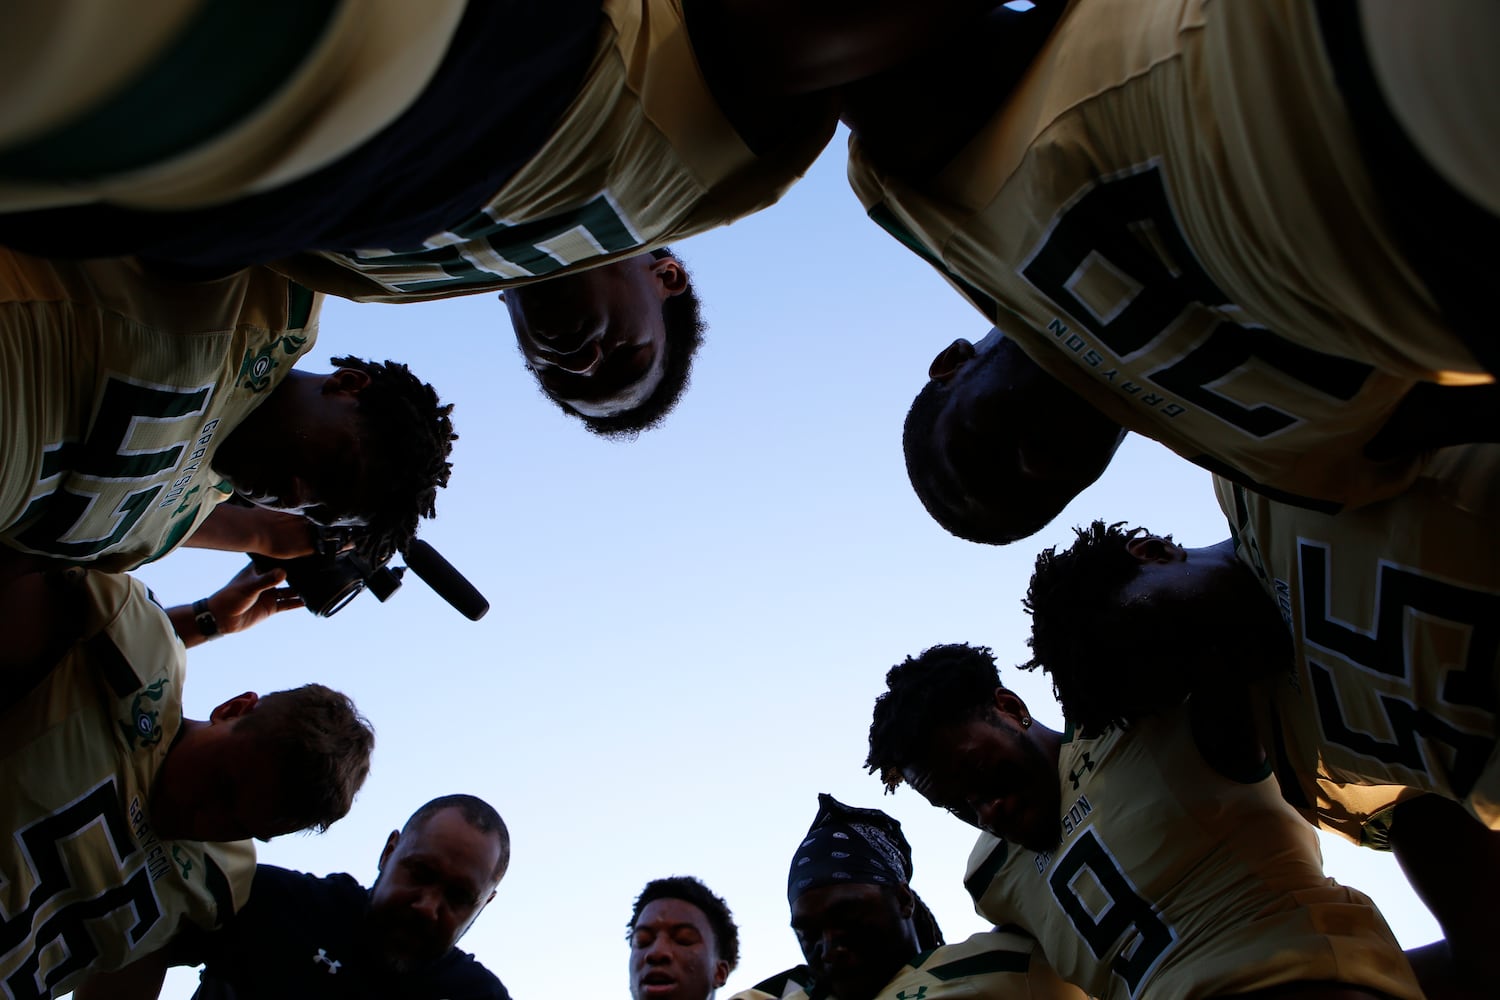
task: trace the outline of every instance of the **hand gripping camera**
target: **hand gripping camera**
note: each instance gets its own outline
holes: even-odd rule
[[[489,603],[467,579],[429,544],[414,538],[400,551],[406,566],[390,567],[387,561],[374,565],[352,551],[343,551],[350,537],[347,529],[317,527],[317,551],[312,555],[285,560],[253,555],[252,562],[261,572],[278,567],[285,571],[287,585],[304,600],[306,609],[318,616],[329,617],[342,610],[366,588],[383,603],[400,587],[405,571],[409,569],[469,620],[478,621],[489,609]]]

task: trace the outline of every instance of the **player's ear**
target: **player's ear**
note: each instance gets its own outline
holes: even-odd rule
[[[325,394],[336,392],[350,392],[357,393],[369,385],[371,380],[369,374],[361,369],[353,368],[341,368],[328,376],[323,383],[322,390]]]
[[[213,709],[210,714],[210,722],[215,723],[228,722],[245,715],[252,711],[258,702],[258,695],[254,692],[247,691],[228,700]]]
[[[1023,728],[1030,725],[1030,714],[1020,696],[1014,692],[1003,687],[998,687],[995,691],[995,708],[1000,715],[1011,719]]]
[[[714,963],[714,975],[713,984],[715,989],[723,987],[728,977],[730,970],[730,965],[726,960],[720,959]]]
[[[929,367],[929,378],[941,381],[945,381],[954,375],[963,364],[975,357],[976,353],[973,343],[964,338],[958,338],[936,356]]]
[[[1175,562],[1181,560],[1183,549],[1168,538],[1152,535],[1139,535],[1126,542],[1126,550],[1142,564]]]
[[[382,851],[377,864],[377,871],[382,871],[393,852],[400,838],[400,830],[393,830],[388,836],[386,843]]]
[[[664,297],[673,297],[681,294],[687,290],[689,282],[687,273],[679,261],[671,257],[666,257],[653,261],[650,269],[660,284]]]

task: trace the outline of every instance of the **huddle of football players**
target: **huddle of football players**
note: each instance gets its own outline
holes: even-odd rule
[[[850,182],[871,220],[940,271],[994,329],[941,351],[908,415],[902,443],[913,490],[944,529],[974,542],[1013,543],[1038,531],[1109,465],[1127,430],[1151,437],[1212,475],[1229,538],[1201,550],[1107,519],[1079,528],[1072,548],[1041,552],[1028,592],[1031,662],[1050,676],[1067,726],[1042,726],[979,644],[938,644],[890,668],[870,726],[867,764],[890,791],[903,784],[979,831],[964,883],[991,930],[950,945],[911,884],[912,852],[894,818],[825,796],[789,867],[790,923],[807,962],[736,996],[745,1000],[1008,998],[1413,998],[1487,994],[1500,872],[1500,547],[1492,527],[1500,510],[1500,345],[1483,301],[1500,241],[1499,6],[1390,0],[1051,0],[1008,6],[988,0],[681,0],[166,2],[142,6],[52,0],[0,11],[0,581],[1,786],[0,979],[7,996],[156,997],[168,965],[205,965],[201,997],[506,997],[498,978],[454,947],[506,874],[510,836],[495,809],[467,794],[432,799],[389,836],[373,887],[256,864],[252,839],[326,827],[345,815],[368,770],[375,735],[349,699],[319,684],[226,700],[201,721],[181,715],[187,649],[302,603],[280,569],[248,569],[208,598],[166,610],[129,571],[187,544],[284,559],[313,553],[331,529],[375,565],[407,547],[449,476],[453,409],[403,364],[341,357],[319,375],[293,367],[314,348],[323,295],[397,304],[499,290],[524,356],[546,394],[595,433],[631,436],[660,422],[682,392],[702,330],[697,291],[672,243],[774,204],[846,124]],[[647,884],[628,921],[634,1000],[707,1000],[739,963],[738,933],[726,903],[696,879],[676,875]],[[1443,943],[1404,953],[1369,898],[1324,876],[1316,828],[1394,854],[1446,933]]]

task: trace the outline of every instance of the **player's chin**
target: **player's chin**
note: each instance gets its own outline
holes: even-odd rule
[[[1033,806],[1022,818],[1022,824],[1013,839],[1026,849],[1040,854],[1052,851],[1060,844],[1062,832],[1056,809],[1039,810]]]

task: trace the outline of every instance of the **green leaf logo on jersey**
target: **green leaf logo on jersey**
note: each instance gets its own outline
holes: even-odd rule
[[[181,870],[183,879],[187,880],[190,876],[191,871],[194,866],[193,861],[184,853],[179,845],[174,844],[172,851],[172,856],[174,861]]]
[[[279,351],[285,355],[295,357],[307,343],[308,337],[302,334],[287,333],[276,338],[258,352],[247,349],[237,378],[241,387],[257,393],[269,387],[272,373],[279,365],[274,356]]]
[[[239,386],[257,393],[269,387],[271,374],[278,365],[273,356],[281,340],[276,340],[258,352],[246,351],[238,377]]]
[[[927,986],[922,984],[915,993],[909,995],[904,989],[897,993],[897,1000],[923,1000],[927,991]]]
[[[305,334],[287,333],[280,337],[277,343],[286,355],[294,355],[299,354],[309,339]]]
[[[196,503],[191,503],[193,496],[200,490],[201,486],[195,485],[184,493],[181,504],[173,513],[174,517],[179,515],[188,510],[190,505],[196,507]]]
[[[151,703],[160,702],[167,682],[166,678],[162,678],[142,690],[135,698],[132,704],[131,712],[133,723],[129,725],[123,722],[118,723],[133,749],[147,748],[155,746],[161,742],[162,732],[159,723],[159,711],[152,709]]]

